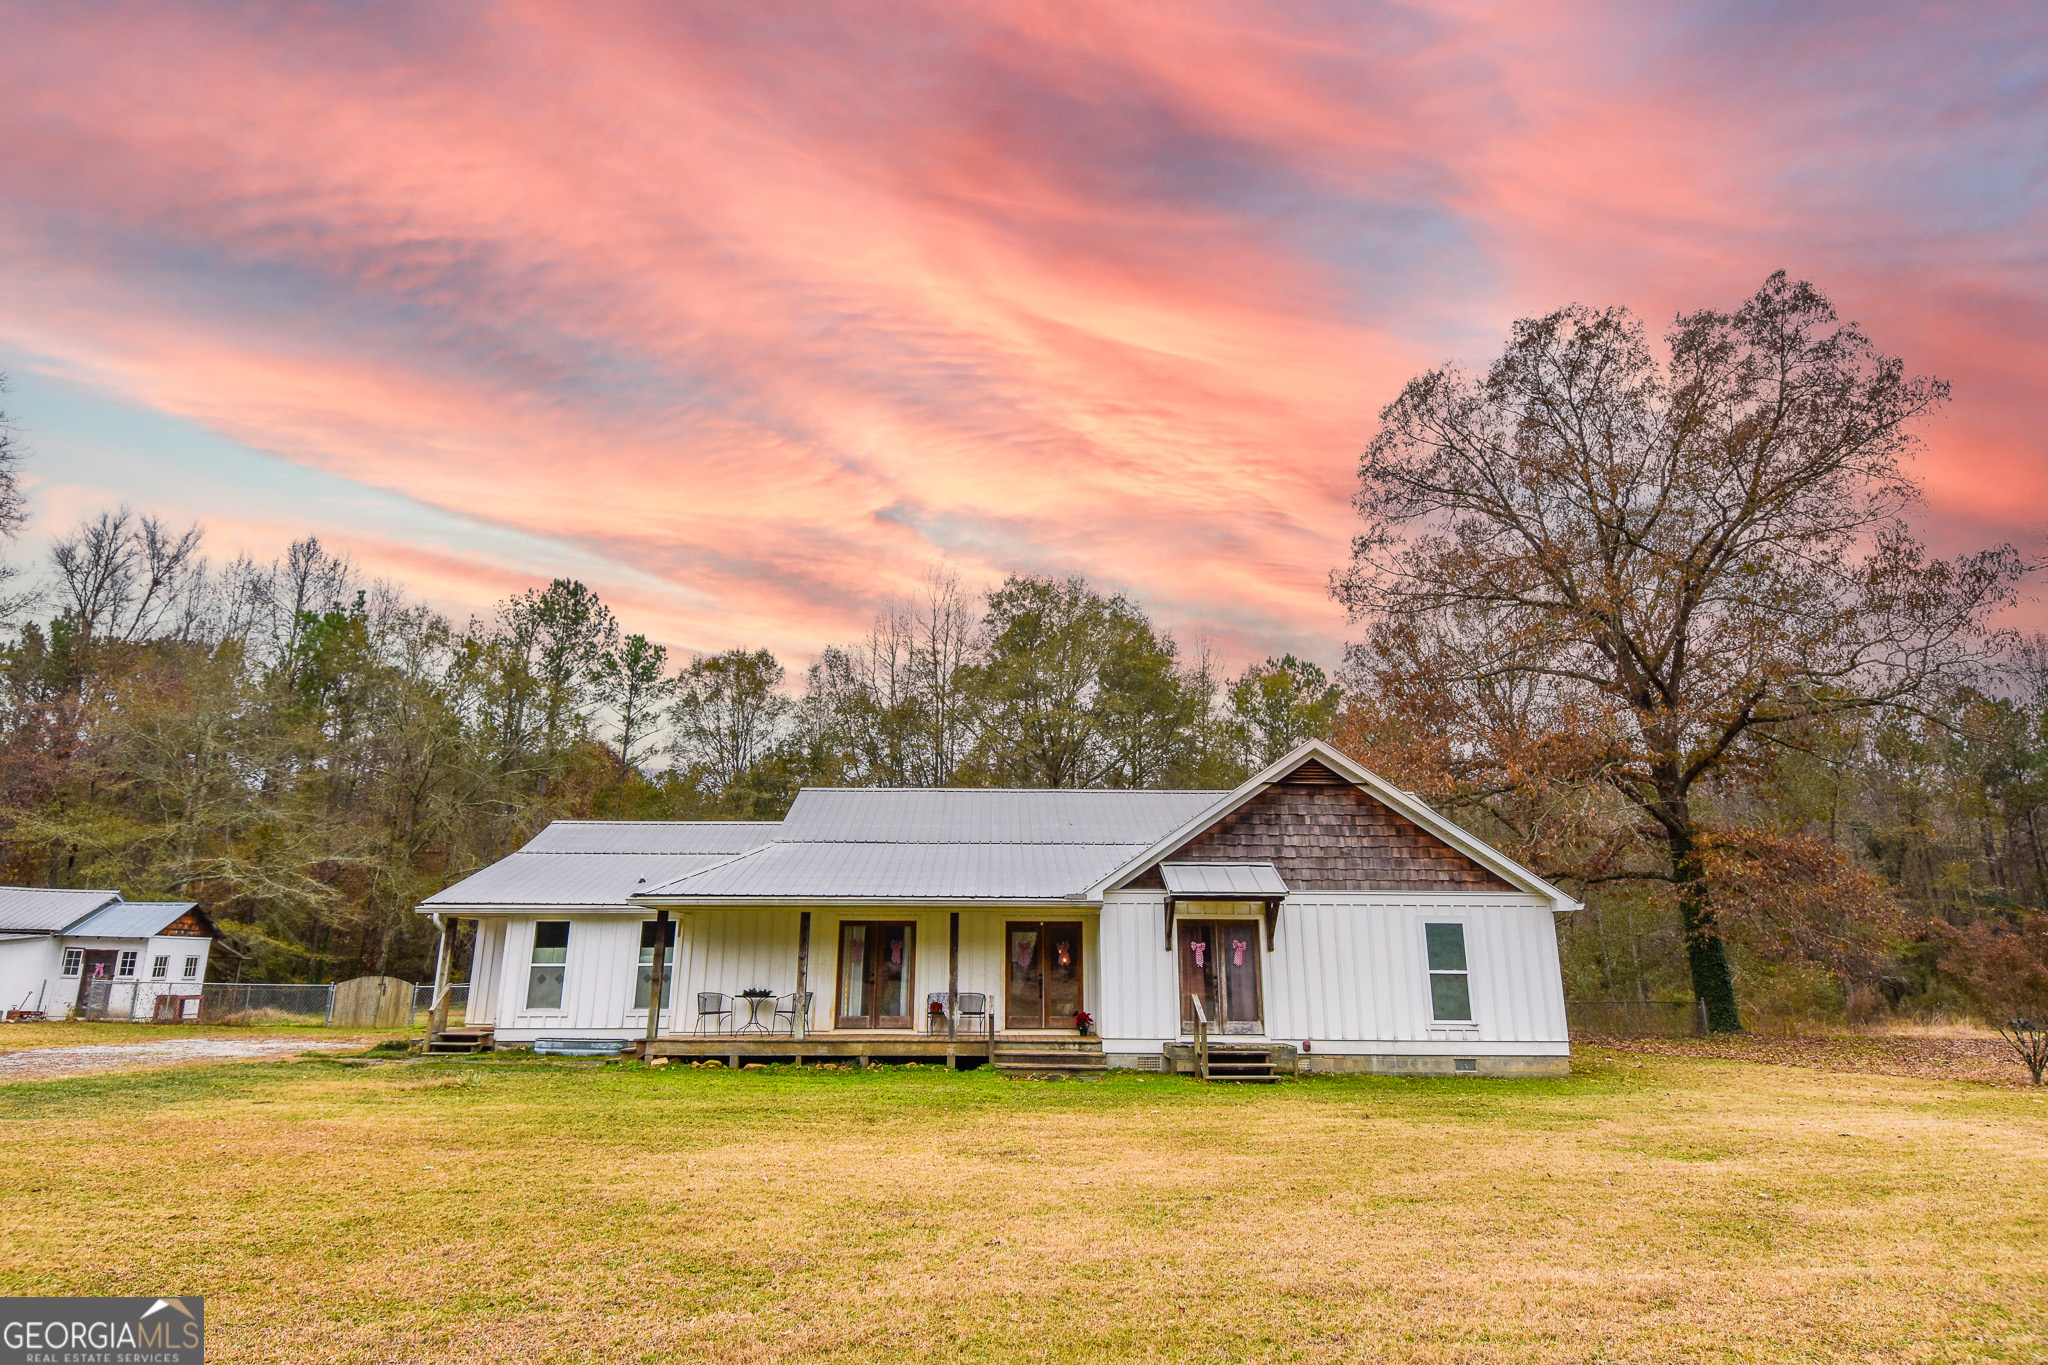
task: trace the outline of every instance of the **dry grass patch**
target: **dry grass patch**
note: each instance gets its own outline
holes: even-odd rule
[[[219,1360],[1419,1360],[2032,1360],[2048,1354],[2041,1261],[2048,1107],[2032,1095],[1967,1085],[1691,1059],[1588,1053],[1563,1082],[1317,1079],[1251,1093],[1157,1077],[1043,1085],[934,1071],[744,1072],[500,1061],[240,1065],[7,1088],[0,1098],[12,1158],[0,1276],[9,1293],[205,1292]]]
[[[300,1023],[270,1024],[251,1026],[213,1022],[193,1024],[169,1024],[76,1020],[0,1024],[0,1054],[62,1046],[147,1044],[171,1039],[216,1037],[238,1039],[257,1037],[301,1037],[314,1040],[419,1036],[420,1030],[377,1031],[354,1029],[344,1031]]]

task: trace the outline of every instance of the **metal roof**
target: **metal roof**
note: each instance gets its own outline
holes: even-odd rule
[[[42,934],[59,933],[120,898],[118,890],[59,889],[0,886],[0,932]]]
[[[151,937],[196,907],[196,902],[134,902],[118,901],[65,931],[67,937],[86,937],[134,939]]]
[[[1083,790],[953,788],[913,789],[806,788],[800,791],[775,837],[778,842],[859,842],[950,844],[1146,845],[1197,813],[1222,801],[1230,793],[1217,791]]]
[[[526,906],[626,906],[630,894],[722,862],[770,840],[779,826],[772,822],[556,821],[518,851],[427,898],[421,909]]]
[[[1269,862],[1162,862],[1159,867],[1167,892],[1176,896],[1226,897],[1240,896],[1246,899],[1262,899],[1286,896],[1289,890],[1273,863]]]
[[[884,901],[1063,900],[1080,893],[1176,824],[1221,801],[1228,793],[1214,791],[805,788],[772,839],[753,851],[638,892],[666,900],[877,900]]]
[[[780,822],[728,821],[578,821],[557,820],[542,830],[519,851],[525,853],[611,854],[738,854],[778,836]]]
[[[778,842],[667,884],[642,889],[641,895],[662,898],[768,900],[1060,900],[1079,893],[1143,847],[1136,844],[1074,843]]]

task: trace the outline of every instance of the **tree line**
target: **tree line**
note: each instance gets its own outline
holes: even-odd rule
[[[776,819],[803,785],[1227,786],[1333,722],[1341,693],[1318,666],[1286,655],[1222,681],[1204,653],[1191,658],[1132,601],[1074,578],[1015,576],[972,598],[949,572],[933,572],[918,601],[887,606],[862,641],[827,649],[796,678],[769,650],[730,649],[671,666],[666,648],[624,628],[587,585],[563,579],[506,598],[490,617],[456,624],[308,536],[274,561],[207,562],[202,532],[117,508],[60,535],[15,602],[14,638],[0,649],[0,855],[18,884],[116,886],[132,897],[197,898],[230,935],[220,969],[253,980],[331,979],[368,971],[420,975],[431,945],[414,907],[431,892],[513,850],[553,818]]]
[[[551,818],[778,818],[803,785],[1229,787],[1310,735],[1326,737],[1579,896],[1586,907],[1561,927],[1568,993],[1579,998],[1700,1000],[1721,1029],[1753,1013],[1868,1016],[1941,1010],[2048,1014],[2048,641],[2000,627],[2035,564],[2009,545],[1941,560],[1913,536],[1915,426],[1949,396],[1838,318],[1823,293],[1778,274],[1736,309],[1679,316],[1656,347],[1630,312],[1575,307],[1521,322],[1483,375],[1444,368],[1417,376],[1386,407],[1359,469],[1360,534],[1329,585],[1358,631],[1336,676],[1289,654],[1224,677],[1205,648],[1186,649],[1130,599],[1075,578],[1017,575],[977,593],[940,568],[857,641],[829,648],[796,673],[767,650],[734,649],[675,661],[577,581],[556,580],[458,625],[307,537],[274,562],[207,563],[200,531],[113,509],[60,536],[44,561],[0,581],[11,641],[0,649],[0,849],[10,881],[199,898],[226,928],[247,979],[324,979],[366,971],[423,973],[428,938],[412,908],[430,892],[512,850]],[[0,534],[22,530],[16,449],[0,426]]]

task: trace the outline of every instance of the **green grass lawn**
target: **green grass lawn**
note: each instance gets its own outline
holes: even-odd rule
[[[2048,1355],[2043,1249],[2048,1243],[2048,1102],[2024,1090],[1734,1062],[1582,1052],[1568,1081],[1320,1079],[1242,1091],[1159,1077],[1043,1084],[933,1069],[728,1071],[500,1060],[366,1064],[327,1060],[210,1066],[0,1088],[9,1175],[0,1185],[0,1293],[207,1295],[211,1360],[803,1360],[2039,1360]]]

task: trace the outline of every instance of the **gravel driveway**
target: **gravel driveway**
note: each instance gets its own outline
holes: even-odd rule
[[[165,1067],[198,1062],[277,1059],[312,1051],[358,1050],[368,1044],[364,1039],[309,1040],[297,1038],[264,1037],[256,1038],[188,1038],[129,1044],[83,1044],[32,1049],[0,1055],[0,1083],[20,1080],[56,1078]]]

